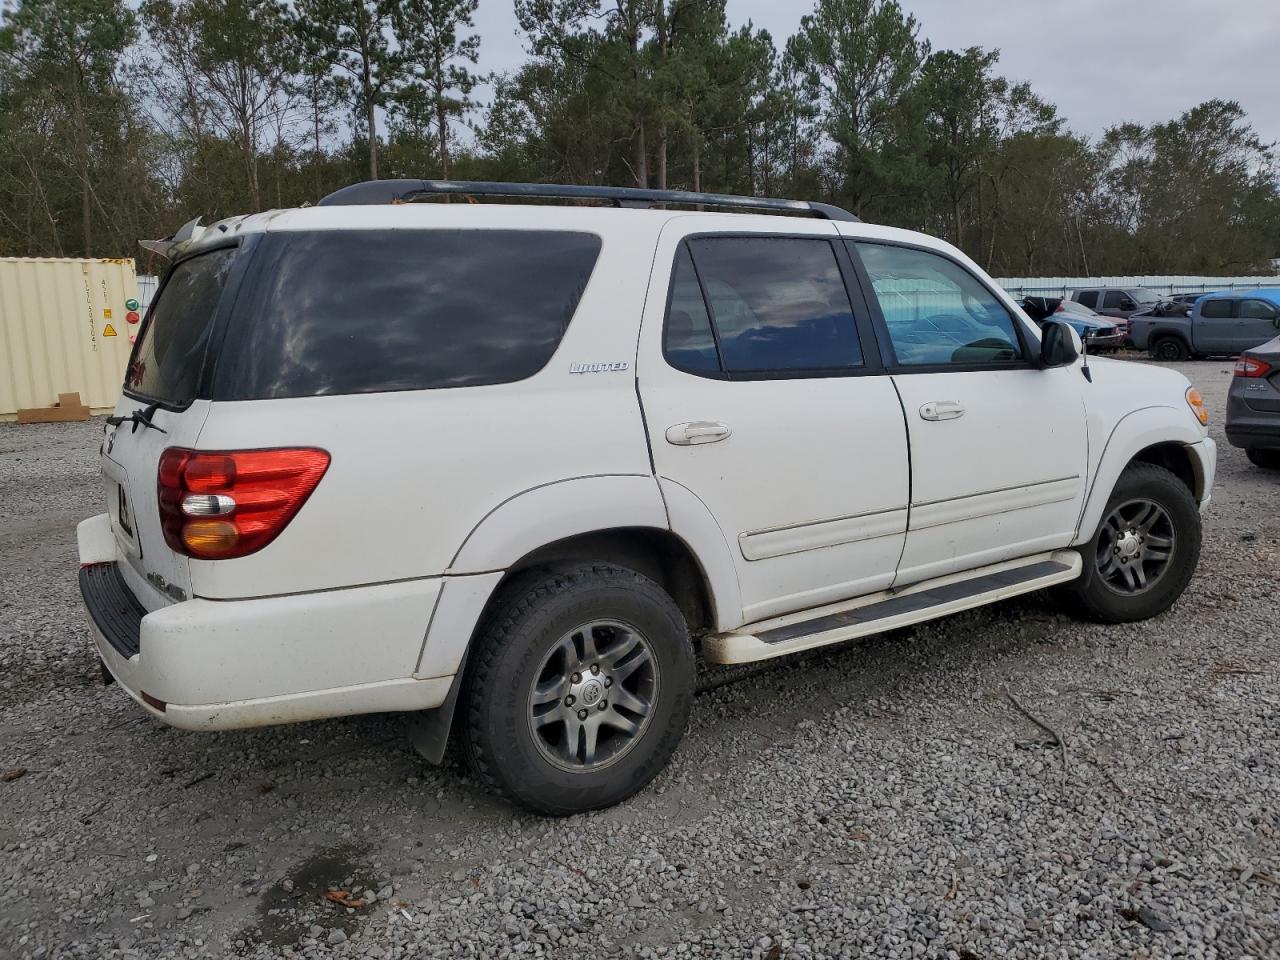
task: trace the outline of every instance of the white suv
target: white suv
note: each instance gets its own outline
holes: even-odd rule
[[[79,524],[80,582],[100,657],[119,684],[153,716],[189,730],[231,729],[369,712],[416,711],[415,744],[437,761],[452,729],[481,779],[519,803],[556,815],[612,804],[640,790],[670,758],[691,715],[697,649],[711,664],[754,661],[848,640],[1054,585],[1079,614],[1115,623],[1166,611],[1193,576],[1216,460],[1202,401],[1181,375],[1146,365],[1084,358],[1072,329],[1050,320],[1040,332],[981,270],[952,246],[917,233],[866,224],[836,208],[798,202],[594,188],[394,181],[350,186],[313,208],[262,213],[189,230],[141,330],[101,458],[108,512]],[[486,195],[538,194],[561,203],[413,203],[446,192]]]

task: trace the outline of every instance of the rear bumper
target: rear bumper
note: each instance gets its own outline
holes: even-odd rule
[[[448,694],[453,675],[425,676],[417,672],[426,633],[441,587],[440,577],[340,590],[233,601],[194,599],[146,611],[114,572],[114,542],[106,514],[84,521],[79,528],[82,591],[98,656],[126,692],[155,717],[180,728],[206,730],[252,727],[371,712],[423,710],[441,705]]]
[[[1250,423],[1243,422],[1228,426],[1225,431],[1229,443],[1238,448],[1262,448],[1267,449],[1280,448],[1280,415],[1271,415],[1270,422]]]
[[[1280,410],[1258,409],[1250,404],[1250,396],[1244,393],[1245,389],[1253,388],[1262,394],[1261,399],[1252,400],[1256,404],[1273,404],[1280,398],[1272,385],[1266,381],[1243,381],[1236,378],[1228,394],[1226,423],[1224,429],[1229,443],[1238,448],[1280,448]]]

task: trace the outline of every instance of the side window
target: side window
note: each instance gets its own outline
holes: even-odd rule
[[[1245,300],[1240,302],[1239,316],[1242,318],[1272,320],[1277,317],[1277,308],[1266,301],[1258,300]]]
[[[720,374],[721,367],[708,312],[687,246],[682,244],[677,255],[673,272],[671,293],[664,327],[663,342],[664,355],[673,367],[691,373],[706,375]]]
[[[1081,304],[1091,309],[1097,308],[1098,291],[1090,290],[1081,292],[1076,299]]]
[[[1105,293],[1103,304],[1103,308],[1108,308],[1119,309],[1127,298],[1128,299],[1127,295],[1121,291],[1116,291],[1112,290]]]
[[[966,269],[947,258],[924,250],[865,242],[851,243],[865,266],[886,324],[897,362],[902,365],[981,364],[1021,363],[1023,356],[1013,318],[1000,300]]]
[[[724,368],[728,373],[835,372],[861,367],[863,358],[850,303],[832,244],[824,239],[759,237],[716,237],[695,239],[689,243],[710,311]]]
[[[1231,318],[1233,300],[1224,298],[1205,300],[1201,305],[1201,316],[1206,319],[1222,319]]]

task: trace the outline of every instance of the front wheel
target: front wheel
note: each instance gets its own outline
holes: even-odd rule
[[[504,596],[477,638],[460,717],[464,750],[476,775],[488,786],[527,808],[549,815],[565,815],[615,804],[639,791],[665,766],[681,739],[691,711],[695,681],[695,661],[688,628],[678,608],[662,588],[638,573],[601,562],[524,578]]]
[[[1168,469],[1149,463],[1131,463],[1121,475],[1108,502],[1102,520],[1091,541],[1078,548],[1083,560],[1082,577],[1058,590],[1068,609],[1100,622],[1117,623],[1147,619],[1166,611],[1184,591],[1197,566],[1201,544],[1201,527],[1198,507],[1188,488]]]
[[[1280,469],[1280,450],[1274,449],[1252,447],[1246,449],[1246,455],[1253,464],[1264,469]]]

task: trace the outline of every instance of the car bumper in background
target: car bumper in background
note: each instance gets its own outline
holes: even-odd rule
[[[1124,345],[1125,337],[1118,333],[1114,335],[1089,337],[1086,342],[1090,352],[1119,350]]]
[[[1261,378],[1235,378],[1228,394],[1226,422],[1224,428],[1228,440],[1233,446],[1241,448],[1280,448],[1280,391],[1270,380]]]
[[[172,725],[189,729],[233,729],[371,712],[420,710],[439,706],[447,695],[453,676],[425,677],[415,673],[442,580],[435,578],[295,595],[228,601],[194,599],[146,612],[131,593],[109,557],[115,545],[105,514],[80,524],[81,588],[97,653],[122,688],[151,714]]]

